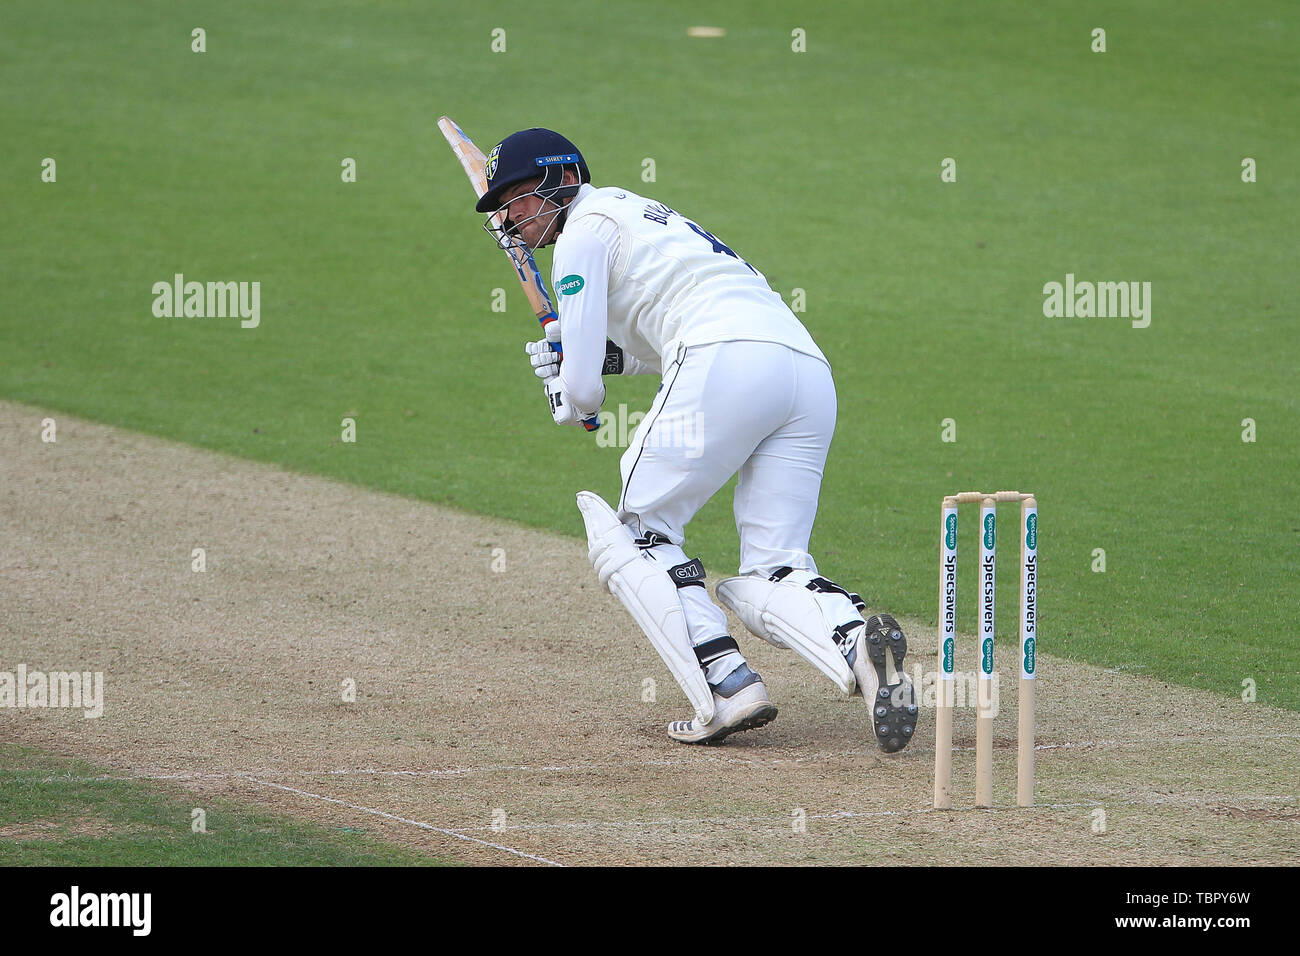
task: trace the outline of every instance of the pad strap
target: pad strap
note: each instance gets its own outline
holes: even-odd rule
[[[727,654],[734,652],[739,653],[738,643],[730,636],[724,635],[695,646],[694,650],[702,668],[707,668],[708,664],[723,657]]]
[[[678,588],[692,586],[705,587],[704,581],[706,576],[704,568],[700,559],[696,558],[670,568],[668,574]]]
[[[857,628],[865,626],[865,622],[860,620],[840,625],[834,628],[834,638],[843,653],[847,654],[851,648],[854,639],[852,634]]]
[[[684,587],[693,586],[705,587],[704,583],[706,575],[702,562],[699,558],[693,558],[681,564],[669,568],[667,572],[670,578],[679,589]],[[651,530],[641,537],[633,540],[637,547],[648,550],[659,545],[671,543],[667,537],[658,532]]]
[[[814,577],[806,585],[806,589],[821,593],[838,593],[848,598],[860,612],[866,609],[865,603],[859,594],[847,590],[826,578],[822,577]],[[770,576],[769,581],[780,581],[793,572],[793,568],[788,566],[780,568]]]

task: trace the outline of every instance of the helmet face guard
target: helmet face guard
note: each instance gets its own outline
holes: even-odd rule
[[[541,235],[545,236],[553,222],[557,220],[562,228],[566,207],[556,201],[574,196],[579,188],[579,183],[563,183],[563,172],[573,161],[570,156],[564,156],[561,161],[546,166],[540,182],[531,191],[522,193],[503,204],[487,217],[484,227],[497,245],[504,250],[519,248],[531,250],[523,236],[522,226],[541,221]],[[509,206],[526,197],[536,197],[541,200],[537,214],[517,221],[510,216]]]
[[[490,214],[484,227],[502,249],[528,248],[519,227],[544,219],[542,235],[549,231],[553,220],[563,227],[565,208],[559,201],[575,196],[581,183],[590,182],[590,175],[584,159],[574,144],[562,135],[548,129],[534,128],[514,133],[495,146],[488,155],[485,170],[488,188],[476,205],[476,211]],[[541,200],[541,209],[533,216],[515,223],[501,202],[501,195],[512,187],[538,177],[540,181],[531,192],[521,194],[512,201],[533,195]],[[562,179],[566,169],[573,169],[578,182],[565,184]]]

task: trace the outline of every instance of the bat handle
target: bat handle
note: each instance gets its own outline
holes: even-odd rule
[[[583,426],[589,433],[598,430],[600,423],[599,415],[597,414],[582,422]],[[539,317],[539,322],[544,330],[552,322],[557,321],[558,317],[553,311],[543,316]],[[550,341],[549,344],[551,349],[562,356],[563,354],[560,342]]]

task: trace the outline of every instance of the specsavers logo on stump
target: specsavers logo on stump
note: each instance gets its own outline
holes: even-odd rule
[[[583,288],[585,283],[582,277],[576,274],[572,274],[563,278],[556,286],[556,291],[562,295],[573,295],[579,292]]]

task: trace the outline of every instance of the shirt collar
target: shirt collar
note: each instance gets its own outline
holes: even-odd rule
[[[566,218],[572,217],[577,210],[587,198],[591,196],[597,190],[589,183],[584,183],[580,185],[575,197],[568,207]]]

